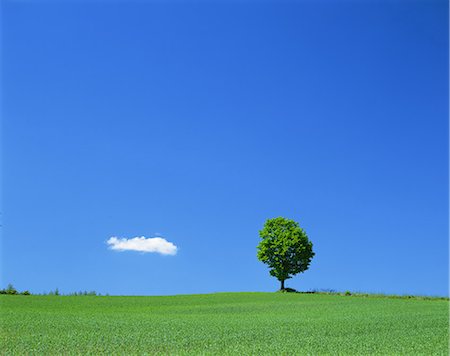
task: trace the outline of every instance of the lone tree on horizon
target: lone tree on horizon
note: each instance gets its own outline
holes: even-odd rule
[[[285,290],[285,280],[292,278],[292,276],[307,270],[312,259],[315,254],[312,249],[312,244],[304,230],[295,221],[281,217],[266,220],[263,229],[258,232],[262,240],[261,240],[257,248],[258,250],[257,255],[258,259],[269,266],[270,270],[270,275],[277,278],[281,282],[281,286],[280,290]]]

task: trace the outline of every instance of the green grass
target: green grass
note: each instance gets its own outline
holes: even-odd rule
[[[157,354],[328,354],[427,354],[437,354],[448,355],[449,309],[448,300],[373,298],[320,294],[272,293],[223,293],[219,294],[160,297],[81,297],[49,296],[0,296],[0,354]]]

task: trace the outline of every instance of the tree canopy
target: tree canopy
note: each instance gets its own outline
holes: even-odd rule
[[[266,220],[263,229],[259,233],[261,240],[257,248],[258,250],[257,255],[258,259],[269,266],[270,270],[270,275],[277,278],[281,283],[281,290],[285,290],[284,281],[299,273],[306,271],[309,267],[311,261],[315,254],[312,249],[312,244],[306,233],[296,221],[280,217]]]

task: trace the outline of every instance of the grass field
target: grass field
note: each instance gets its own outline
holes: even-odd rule
[[[447,300],[399,299],[315,294],[249,293],[222,293],[218,294],[160,297],[77,297],[55,296],[0,296],[1,333],[0,354],[69,354],[97,354],[101,353],[142,354],[197,354],[201,353],[226,354],[431,354],[448,355],[449,305]]]

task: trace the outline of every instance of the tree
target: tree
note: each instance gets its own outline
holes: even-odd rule
[[[303,272],[307,270],[313,257],[315,254],[312,249],[312,245],[307,235],[297,222],[281,217],[266,220],[263,229],[259,233],[261,240],[257,248],[258,250],[257,255],[258,259],[269,266],[270,270],[270,275],[277,278],[281,283],[280,291],[285,289],[284,281],[292,277],[292,276]]]
[[[9,284],[8,285],[6,289],[6,294],[13,295],[19,294],[18,293],[16,289],[15,289],[11,283]]]

